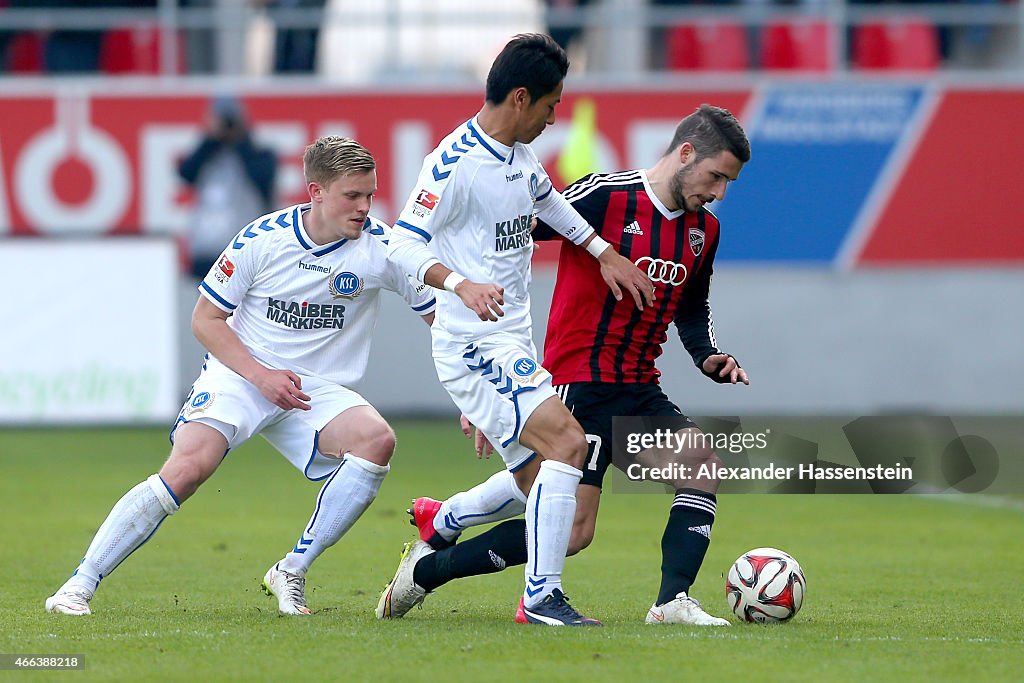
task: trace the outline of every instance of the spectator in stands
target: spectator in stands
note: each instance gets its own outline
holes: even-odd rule
[[[194,188],[196,194],[194,215],[189,222],[188,243],[192,276],[203,278],[219,256],[225,243],[244,225],[271,210],[273,202],[273,190],[278,160],[271,150],[260,147],[252,140],[241,104],[233,97],[221,96],[213,100],[208,128],[194,151],[181,162],[178,171],[183,180]]]
[[[298,28],[277,25],[275,35],[274,58],[273,69],[275,73],[308,73],[313,71],[316,63],[316,49],[319,33],[319,22],[315,19],[321,15],[326,0],[257,0],[267,5],[268,9],[303,10],[303,14],[309,19],[312,25]]]
[[[186,72],[190,74],[209,74],[217,71],[217,29],[213,26],[193,26],[183,30],[185,49]],[[214,6],[214,0],[178,0],[182,8],[188,10],[204,10],[212,13]]]
[[[561,24],[552,25],[549,21],[548,34],[567,52],[575,39],[582,38],[583,30],[583,23],[579,20],[569,25]],[[545,0],[548,7],[548,15],[550,20],[552,12],[564,12],[579,8],[585,8],[592,0]]]

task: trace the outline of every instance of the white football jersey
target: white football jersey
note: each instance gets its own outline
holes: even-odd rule
[[[318,377],[348,387],[358,382],[364,374],[380,306],[379,293],[382,288],[399,293],[416,313],[422,316],[434,311],[434,290],[417,282],[385,257],[391,227],[368,216],[361,238],[317,245],[308,237],[301,219],[309,204],[293,206],[262,216],[237,234],[199,286],[200,292],[216,306],[232,314],[226,321],[252,355],[266,366]]]
[[[419,280],[434,263],[440,262],[474,282],[498,284],[504,288],[504,316],[496,322],[481,321],[455,294],[440,290],[433,332],[457,339],[475,339],[498,332],[529,336],[531,325],[529,293],[533,247],[530,224],[536,213],[578,245],[594,231],[554,189],[549,178],[530,146],[518,142],[509,148],[485,134],[474,118],[450,133],[424,161],[416,186],[396,223],[388,253]]]

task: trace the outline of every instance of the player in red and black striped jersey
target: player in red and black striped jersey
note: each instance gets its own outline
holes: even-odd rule
[[[597,264],[569,249],[562,249],[545,343],[544,366],[552,373],[555,389],[585,430],[590,447],[579,489],[570,554],[588,546],[594,535],[603,477],[611,461],[613,416],[678,416],[685,430],[700,431],[661,390],[655,362],[668,338],[668,326],[674,322],[685,347],[702,373],[719,383],[750,383],[736,359],[717,348],[708,298],[714,257],[719,243],[719,221],[704,205],[723,198],[729,181],[735,180],[750,155],[749,143],[737,120],[726,110],[704,104],[680,123],[664,156],[650,169],[590,175],[572,184],[563,194],[598,233],[649,276],[657,288],[655,305],[638,309],[627,296],[613,296],[605,285]],[[453,578],[494,571],[524,561],[522,522],[510,520],[475,538],[447,548],[465,527],[508,517],[517,508],[501,475],[496,475],[487,482],[438,504],[430,499],[414,500],[414,519],[424,540],[439,550],[420,559],[407,576],[415,600]],[[728,625],[727,621],[706,614],[688,594],[706,552],[715,515],[718,480],[696,479],[675,482],[676,492],[662,542],[662,580],[659,594],[647,616],[647,623],[681,623],[699,625]],[[684,453],[683,463],[697,470],[701,464],[719,464],[713,450],[696,447]],[[540,222],[533,239],[551,239],[557,235]],[[477,439],[478,454],[488,446]]]
[[[618,173],[590,175],[568,187],[565,196],[601,235],[649,276],[656,289],[656,303],[642,310],[629,310],[609,292],[604,297],[593,285],[602,281],[599,269],[578,256],[573,249],[562,250],[548,324],[544,355],[546,366],[552,367],[554,385],[582,382],[655,383],[660,374],[655,365],[671,323],[676,322],[683,341],[698,367],[718,350],[715,343],[708,297],[713,262],[719,239],[719,221],[712,213],[702,207],[693,212],[669,208],[654,192],[646,170],[641,169]],[[534,240],[555,239],[559,236],[542,223],[534,233]]]

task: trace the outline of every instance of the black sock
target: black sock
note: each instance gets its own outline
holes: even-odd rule
[[[660,605],[672,601],[679,592],[689,591],[700,568],[710,542],[711,528],[715,519],[716,495],[695,489],[686,488],[677,490],[662,540],[662,581],[656,604]]]
[[[436,550],[440,550],[452,547],[457,543],[458,536],[451,540],[444,538],[439,532],[435,531],[427,542],[430,546]]]
[[[516,519],[506,521],[479,535],[456,545],[422,557],[415,566],[413,577],[415,583],[426,590],[431,591],[454,579],[497,572],[511,566],[524,565],[527,560],[526,531],[525,519]]]

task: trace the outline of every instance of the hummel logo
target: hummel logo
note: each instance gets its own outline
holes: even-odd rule
[[[694,532],[703,536],[710,539],[711,527],[710,525],[701,525],[699,526],[693,526],[688,528],[688,530]]]
[[[638,222],[634,221],[626,226],[623,231],[625,233],[643,236],[643,232]]]

